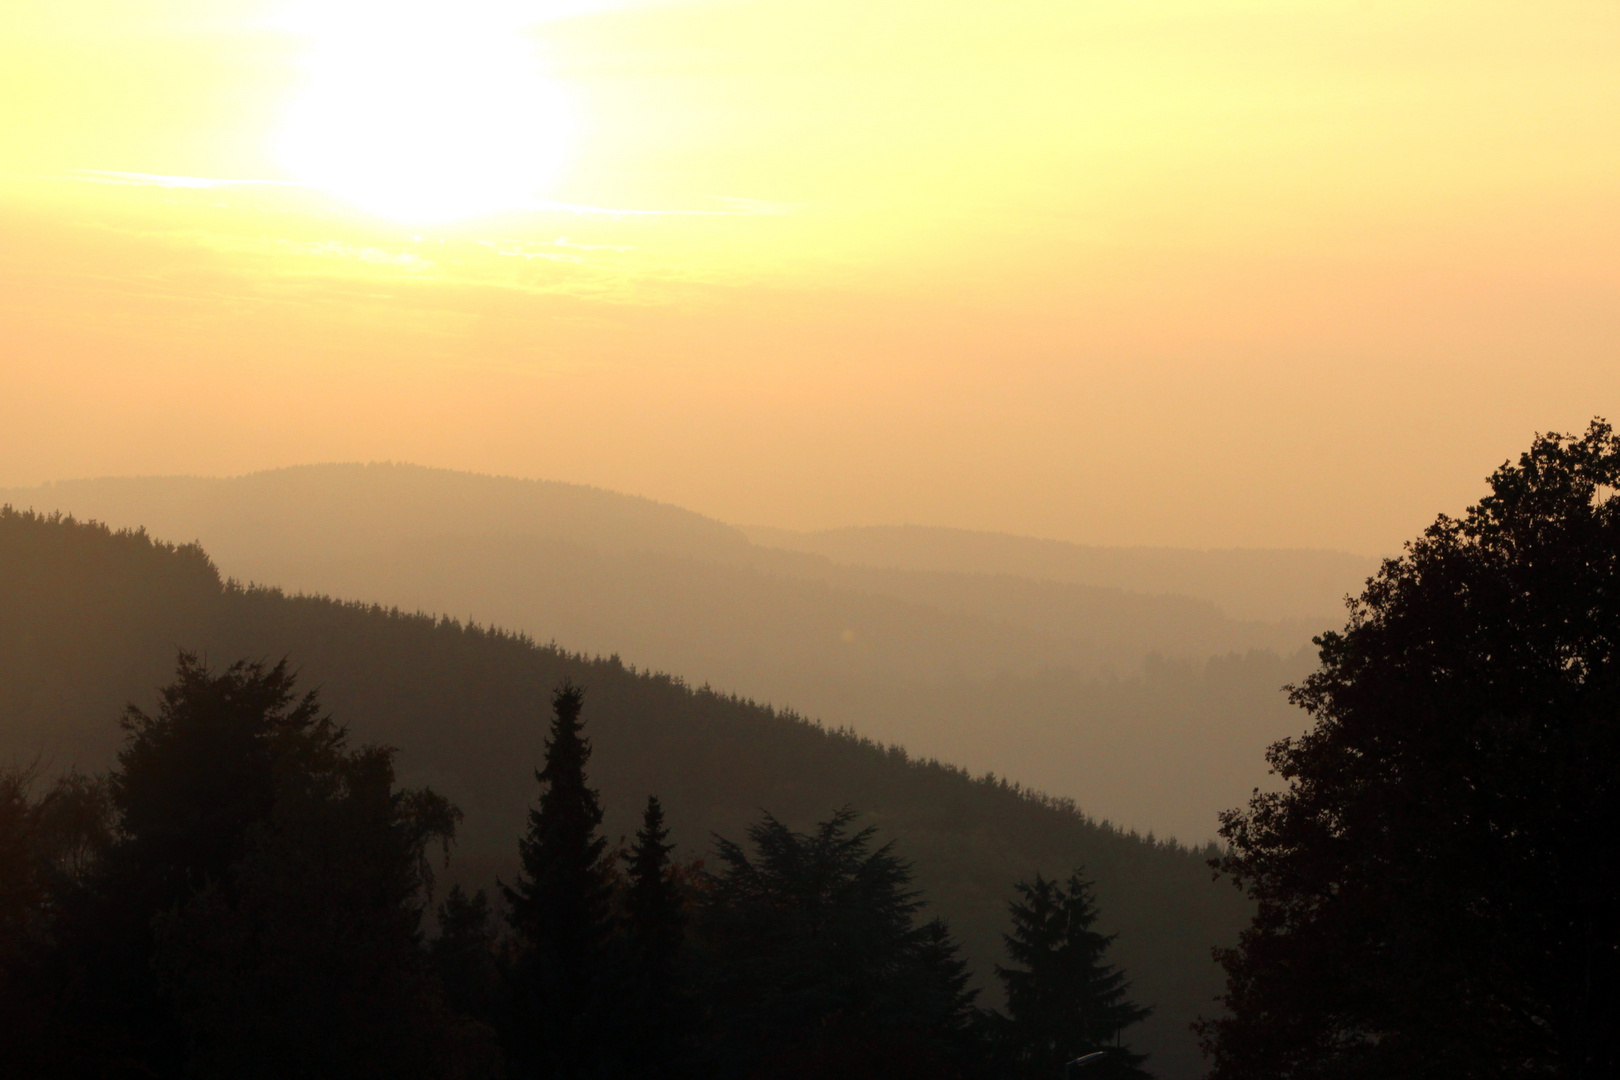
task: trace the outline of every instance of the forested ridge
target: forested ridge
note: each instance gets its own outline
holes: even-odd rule
[[[859,530],[820,537],[772,533],[751,544],[744,532],[686,509],[580,485],[375,463],[298,466],[227,478],[129,477],[73,481],[0,492],[0,503],[146,529],[156,538],[201,544],[224,576],[283,588],[471,619],[589,654],[620,655],[637,665],[780,705],[944,761],[1010,776],[1042,790],[1079,799],[1093,815],[1195,844],[1214,838],[1218,812],[1267,782],[1262,748],[1306,723],[1278,689],[1309,672],[1309,635],[1337,623],[1344,593],[1356,590],[1377,562],[1326,552],[1086,548],[1005,536],[920,529]],[[824,550],[786,550],[818,538],[838,541]]]
[[[1057,878],[1082,865],[1095,884],[1101,928],[1119,935],[1111,955],[1129,974],[1134,998],[1156,1009],[1132,1036],[1160,1077],[1192,1076],[1199,1069],[1186,1024],[1210,1007],[1219,982],[1208,950],[1233,940],[1248,911],[1241,898],[1209,881],[1207,854],[1123,833],[1060,802],[824,728],[797,717],[606,659],[581,657],[490,628],[222,582],[204,552],[70,521],[7,512],[0,520],[0,719],[5,755],[55,768],[105,766],[123,737],[115,721],[124,702],[149,703],[170,677],[177,648],[192,649],[216,662],[284,657],[358,741],[392,744],[401,783],[430,786],[465,812],[448,878],[472,885],[511,871],[524,816],[535,795],[532,770],[544,756],[546,710],[553,688],[567,680],[588,688],[595,783],[601,788],[606,836],[631,836],[647,793],[659,795],[680,859],[704,857],[714,834],[740,837],[764,810],[793,829],[804,829],[849,805],[915,865],[915,884],[961,941],[976,983],[992,985],[1013,884],[1038,872]]]

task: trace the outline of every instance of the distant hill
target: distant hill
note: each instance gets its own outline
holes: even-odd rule
[[[918,866],[918,882],[960,935],[982,983],[998,956],[1010,884],[1038,869],[1052,875],[1082,862],[1096,879],[1107,929],[1120,934],[1116,955],[1135,979],[1134,997],[1159,1008],[1138,1039],[1164,1080],[1190,1079],[1202,1070],[1186,1025],[1219,990],[1210,947],[1232,941],[1248,912],[1231,887],[1211,882],[1202,854],[1120,833],[1066,806],[771,710],[607,660],[591,660],[490,630],[366,606],[225,585],[201,548],[163,546],[140,534],[0,512],[0,759],[104,767],[119,744],[118,711],[130,699],[149,708],[179,646],[203,651],[217,665],[242,657],[292,657],[305,685],[320,687],[325,703],[358,739],[395,744],[405,782],[430,782],[466,810],[457,875],[511,873],[513,848],[535,789],[531,768],[541,757],[548,690],[565,675],[588,686],[587,718],[596,749],[591,774],[604,793],[610,834],[627,834],[647,792],[661,795],[685,857],[703,853],[712,830],[734,837],[765,807],[799,828],[846,804],[857,807]]]
[[[753,526],[741,530],[756,544],[817,555],[845,564],[923,571],[1005,575],[1154,594],[1177,594],[1210,602],[1238,620],[1339,622],[1346,594],[1358,594],[1380,563],[1376,558],[1328,550],[1298,549],[1225,549],[1203,550],[1144,547],[1099,547],[989,532],[918,526],[871,526],[804,532]]]
[[[586,653],[610,655],[801,712],[925,754],[1071,796],[1100,818],[1197,842],[1215,835],[1216,814],[1267,782],[1263,746],[1304,726],[1278,689],[1310,668],[1307,640],[1335,619],[1235,620],[1207,596],[1178,595],[1167,582],[1209,593],[1248,574],[1279,610],[1310,610],[1332,572],[1350,590],[1364,561],[1328,553],[1115,551],[944,530],[848,530],[805,537],[753,534],[832,553],[761,546],[737,529],[676,507],[592,488],[395,465],[327,465],[284,469],[233,478],[123,478],[68,482],[0,493],[0,502],[145,528],[166,541],[200,541],[231,578],[499,624]]]

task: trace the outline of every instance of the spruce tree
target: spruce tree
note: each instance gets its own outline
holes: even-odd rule
[[[58,877],[50,977],[35,998],[46,1003],[63,1059],[38,1075],[412,1078],[448,1075],[452,1065],[484,1059],[488,1047],[447,1008],[420,951],[420,915],[430,879],[429,851],[453,838],[460,811],[429,790],[396,787],[392,749],[348,746],[344,729],[323,713],[314,694],[297,695],[289,666],[242,662],[215,673],[194,655],[181,653],[175,681],[164,689],[155,714],[129,708],[118,766],[102,785],[81,779],[59,786],[40,808],[41,849]]]
[[[626,901],[629,932],[636,969],[654,986],[664,984],[671,978],[684,933],[685,921],[678,884],[674,877],[669,857],[675,846],[669,842],[662,807],[656,796],[649,796],[642,825],[630,854],[630,884]]]
[[[609,1018],[608,946],[611,929],[611,879],[604,838],[598,834],[603,815],[597,792],[587,785],[585,770],[591,751],[580,717],[584,690],[566,680],[553,694],[554,714],[544,768],[535,773],[542,790],[538,806],[530,810],[528,833],[519,843],[522,871],[514,886],[501,885],[520,950],[514,976],[514,998],[509,1031],[515,1058],[529,1076],[574,1078],[598,1073],[604,1046],[603,1029]]]
[[[1003,937],[1010,959],[1021,967],[996,967],[1006,993],[1008,1014],[995,1024],[1011,1073],[1037,1080],[1053,1080],[1061,1075],[1065,1063],[1087,1054],[1107,1049],[1110,1056],[1102,1065],[1092,1067],[1092,1076],[1142,1077],[1143,1055],[1133,1053],[1119,1042],[1123,1029],[1145,1018],[1152,1011],[1128,1000],[1126,975],[1103,958],[1114,937],[1092,929],[1098,915],[1090,884],[1076,871],[1063,883],[1036,875],[1032,883],[1019,882],[1016,888],[1022,899],[1009,904],[1014,930]]]
[[[682,1076],[690,1072],[693,1016],[688,988],[681,977],[680,960],[687,919],[682,908],[682,890],[669,858],[674,846],[669,841],[662,808],[656,796],[649,797],[630,857],[630,882],[625,898],[629,977],[625,1006],[633,1017],[627,1053],[633,1074],[653,1078]]]

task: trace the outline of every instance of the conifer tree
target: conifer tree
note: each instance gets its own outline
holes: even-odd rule
[[[747,832],[756,854],[717,836],[721,873],[707,876],[708,891],[700,924],[711,967],[710,994],[722,1053],[713,1076],[885,1078],[960,1077],[972,1066],[969,1026],[974,992],[967,988],[956,945],[942,922],[917,923],[923,900],[911,886],[912,868],[887,843],[873,850],[874,828],[849,829],[856,815],[845,807],[808,834],[795,832],[768,814]]]
[[[492,1023],[498,1014],[500,994],[499,946],[494,916],[486,893],[482,888],[469,898],[458,883],[452,887],[436,912],[440,934],[431,944],[430,955],[444,989],[447,1002],[457,1011],[479,1022]]]
[[[607,965],[611,918],[611,885],[605,838],[599,835],[602,813],[597,792],[588,786],[585,770],[591,751],[580,717],[584,690],[566,680],[553,694],[554,715],[543,768],[535,774],[543,789],[538,806],[530,810],[528,834],[519,843],[522,871],[515,885],[501,887],[510,907],[509,921],[519,940],[510,1035],[516,1058],[528,1075],[569,1078],[590,1075],[598,1068],[602,1030],[607,1018]]]
[[[1014,929],[1003,938],[1010,958],[1022,967],[996,967],[1006,992],[1008,1014],[995,1025],[1012,1073],[1037,1080],[1051,1080],[1061,1075],[1065,1063],[1092,1052],[1108,1050],[1111,1057],[1094,1074],[1115,1077],[1144,1077],[1139,1065],[1146,1059],[1119,1044],[1122,1030],[1148,1016],[1152,1011],[1127,1000],[1128,985],[1124,973],[1103,959],[1114,938],[1092,929],[1098,914],[1090,884],[1075,871],[1064,884],[1037,874],[1032,883],[1017,883],[1021,900],[1009,903]]]
[[[629,953],[629,992],[624,1003],[634,1020],[627,1054],[635,1075],[655,1078],[683,1076],[690,1071],[693,1017],[688,988],[681,977],[680,958],[687,921],[682,906],[682,891],[669,857],[675,846],[669,842],[662,807],[656,796],[649,796],[640,829],[630,853],[630,881],[625,900]]]
[[[429,790],[396,787],[391,749],[373,746],[350,750],[344,730],[321,711],[315,694],[297,695],[289,666],[240,662],[219,673],[184,652],[154,715],[129,708],[119,766],[103,784],[81,780],[58,787],[41,807],[42,849],[57,871],[83,880],[57,892],[51,978],[44,992],[67,1061],[39,1075],[280,1077],[293,1075],[408,1078],[446,1075],[452,1062],[472,1061],[487,1050],[446,1006],[420,952],[421,905],[431,878],[428,849],[450,842],[460,811]]]
[[[626,903],[631,944],[637,969],[654,986],[664,984],[672,977],[674,964],[681,945],[686,921],[681,906],[681,898],[669,856],[673,850],[661,805],[656,796],[649,796],[643,817],[643,823],[630,854],[630,883]]]

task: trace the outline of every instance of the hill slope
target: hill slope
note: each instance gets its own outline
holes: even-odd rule
[[[178,646],[201,650],[216,662],[291,654],[303,678],[358,738],[398,745],[403,780],[432,783],[467,811],[459,858],[489,867],[508,863],[535,788],[530,766],[540,759],[549,688],[566,675],[588,686],[587,715],[596,750],[592,772],[604,795],[611,834],[631,832],[634,812],[648,791],[661,795],[686,856],[703,852],[712,830],[736,837],[763,807],[801,828],[842,804],[857,806],[917,864],[919,883],[957,931],[982,980],[997,957],[1010,884],[1036,870],[1052,874],[1082,863],[1096,879],[1108,929],[1121,934],[1116,953],[1134,977],[1137,997],[1159,1007],[1138,1038],[1167,1080],[1198,1075],[1200,1064],[1185,1025],[1219,990],[1209,947],[1232,940],[1247,911],[1231,888],[1211,883],[1201,855],[1102,827],[1073,809],[800,720],[606,660],[589,660],[501,633],[369,607],[226,586],[199,547],[169,548],[137,534],[0,512],[0,758],[105,765],[121,739],[115,719],[124,700],[150,705]]]
[[[329,465],[279,470],[230,479],[133,478],[80,481],[0,494],[0,502],[146,528],[166,540],[200,540],[228,576],[300,591],[342,596],[490,622],[590,653],[633,657],[637,663],[800,711],[912,750],[1080,798],[1093,814],[1197,842],[1214,835],[1216,814],[1266,782],[1263,746],[1304,726],[1277,689],[1310,663],[1299,651],[1322,622],[1234,620],[1208,599],[1173,594],[1153,574],[1205,591],[1234,580],[1227,564],[1246,559],[1247,579],[1307,610],[1311,603],[1284,553],[1112,552],[1111,559],[1135,558],[1135,578],[1076,563],[1074,546],[938,530],[844,530],[836,556],[760,546],[735,529],[677,508],[594,489],[395,465]],[[1147,591],[1115,588],[1124,579]]]
[[[921,526],[866,526],[806,532],[760,527],[741,530],[757,544],[821,556],[849,565],[943,572],[998,574],[1155,594],[1178,594],[1210,602],[1239,620],[1337,622],[1347,593],[1356,593],[1378,567],[1378,559],[1336,551],[1301,549],[1231,549],[1201,550],[1142,547],[1100,547],[997,533]]]

